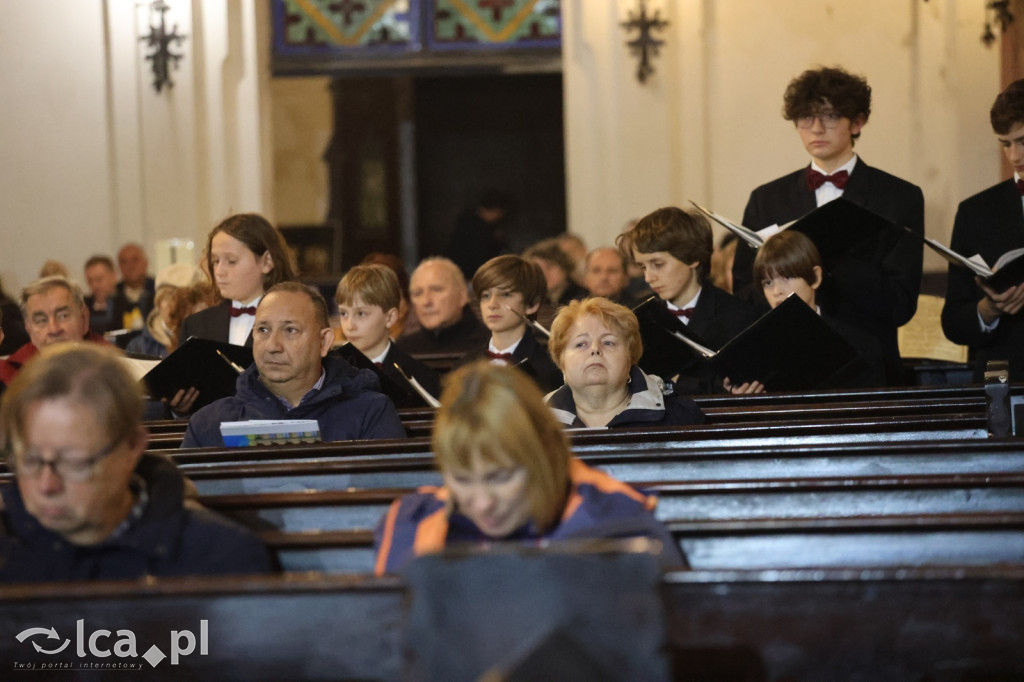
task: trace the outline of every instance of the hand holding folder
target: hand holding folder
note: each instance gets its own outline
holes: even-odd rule
[[[966,257],[933,239],[917,235],[931,248],[952,264],[970,270],[981,280],[983,284],[997,293],[1001,293],[1012,287],[1024,282],[1024,248],[1012,250],[1002,255],[993,266],[989,266],[979,254],[970,257]]]
[[[198,390],[198,397],[192,406],[194,410],[220,398],[234,395],[239,373],[253,363],[252,349],[221,342],[193,337],[187,340],[141,378],[151,398],[171,400],[179,391],[193,387]]]
[[[822,387],[856,361],[858,357],[857,351],[800,298],[794,295],[760,318],[717,351],[703,346],[691,331],[671,315],[656,296],[648,299],[634,310],[640,323],[644,347],[641,369],[668,379],[680,365],[679,355],[686,354],[693,360],[710,364],[717,376],[728,377],[734,386],[757,380],[771,391],[806,390]]]

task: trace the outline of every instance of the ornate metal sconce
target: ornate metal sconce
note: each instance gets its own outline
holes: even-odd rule
[[[170,77],[170,66],[178,67],[178,62],[183,58],[182,54],[171,53],[171,43],[180,45],[187,36],[177,34],[178,25],[174,25],[170,32],[166,31],[165,14],[169,9],[168,5],[162,0],[154,0],[150,5],[150,33],[140,38],[140,42],[145,42],[153,51],[146,56],[146,60],[152,62],[152,69],[154,77],[153,86],[159,94],[165,86],[169,88],[173,86],[173,82]],[[154,12],[159,14],[159,25],[153,25]]]
[[[639,0],[638,13],[629,12],[627,21],[620,24],[628,33],[638,29],[639,35],[634,39],[626,42],[632,54],[640,58],[636,75],[639,82],[645,83],[647,79],[654,71],[651,61],[653,57],[658,55],[658,48],[664,44],[663,40],[656,39],[651,32],[655,30],[663,30],[670,23],[661,19],[659,10],[655,10],[652,17],[647,15],[646,0]]]

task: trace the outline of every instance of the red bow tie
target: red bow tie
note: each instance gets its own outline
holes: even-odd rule
[[[1016,185],[1019,192],[1023,197],[1024,195],[1024,179],[1019,179],[1016,181]]]
[[[826,175],[810,168],[807,169],[806,180],[808,186],[812,191],[816,190],[826,182],[830,182],[838,189],[843,190],[849,178],[849,172],[842,170],[830,175]]]
[[[669,309],[672,314],[678,317],[684,317],[688,320],[690,320],[695,310],[694,306],[689,308],[675,309]]]
[[[502,360],[509,363],[512,359],[512,353],[496,353],[492,351],[488,350],[487,355],[490,359],[495,360]]]
[[[255,315],[256,309],[255,305],[248,307],[231,307],[230,312],[231,317],[238,317],[244,315]]]

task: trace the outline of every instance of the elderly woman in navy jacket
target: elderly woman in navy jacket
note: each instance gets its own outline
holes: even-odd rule
[[[644,373],[636,364],[644,351],[636,316],[627,308],[602,298],[591,298],[571,303],[560,311],[552,325],[548,348],[554,362],[563,372],[566,384],[545,397],[557,420],[570,427],[614,427],[671,426],[703,423],[705,418],[699,407],[690,399],[672,394],[660,378]]]

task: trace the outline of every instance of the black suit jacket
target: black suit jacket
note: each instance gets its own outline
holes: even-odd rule
[[[486,343],[490,336],[490,331],[474,313],[468,304],[463,307],[462,315],[458,321],[450,326],[432,330],[424,328],[399,340],[399,346],[404,352],[414,355],[441,354],[463,354]]]
[[[230,325],[230,315],[231,301],[222,301],[220,304],[195,313],[186,318],[183,323],[181,338],[186,340],[192,336],[229,343]],[[244,345],[251,348],[253,343],[251,331]]]
[[[526,329],[524,336],[516,348],[509,363],[532,378],[545,394],[562,386],[564,382],[563,374],[554,363],[549,354],[546,344],[534,336],[530,329]],[[457,365],[461,366],[487,357],[488,343],[481,348],[475,349],[462,358]]]
[[[889,384],[904,383],[897,342],[897,329],[914,317],[920,288],[924,244],[912,234],[895,234],[881,242],[871,258],[848,259],[827,271],[816,301],[827,314],[871,334],[881,342]],[[919,187],[873,167],[858,159],[842,196],[920,235],[924,235],[924,199]],[[815,193],[806,186],[806,167],[754,189],[743,215],[743,225],[756,230],[775,224],[783,225],[816,209]],[[734,292],[753,301],[762,296],[760,289],[751,282],[755,251],[742,242],[737,247],[733,268]]]
[[[377,375],[381,385],[381,392],[388,396],[397,408],[425,407],[429,405],[402,376],[394,366],[396,362],[407,375],[416,380],[433,397],[438,398],[440,394],[440,380],[436,372],[397,348],[393,341],[380,367],[376,365],[349,342],[330,351],[341,357],[354,367],[371,370]]]
[[[946,299],[942,313],[942,327],[946,336],[955,343],[967,345],[975,364],[975,379],[982,380],[985,363],[989,360],[1009,360],[1011,381],[1024,381],[1024,313],[1001,316],[995,331],[983,332],[978,321],[977,304],[984,294],[976,284],[972,273],[963,267],[949,265]],[[990,267],[1007,251],[1024,247],[1024,210],[1019,192],[1011,178],[960,202],[955,218],[951,242],[952,249],[967,257],[980,254]]]
[[[705,282],[688,326],[710,349],[716,351],[757,320],[758,312],[754,306],[725,292]],[[711,364],[692,351],[682,348],[681,343],[667,332],[657,331],[644,339],[644,356],[655,354],[661,357],[649,364],[642,356],[639,364],[641,368],[671,366],[671,370],[662,372],[666,381],[677,375],[676,390],[685,395],[713,393],[722,391],[721,378],[713,375]],[[665,365],[665,357],[670,354],[678,359],[678,363]],[[683,322],[674,319],[675,324],[682,326]],[[660,305],[667,305],[661,300]]]

